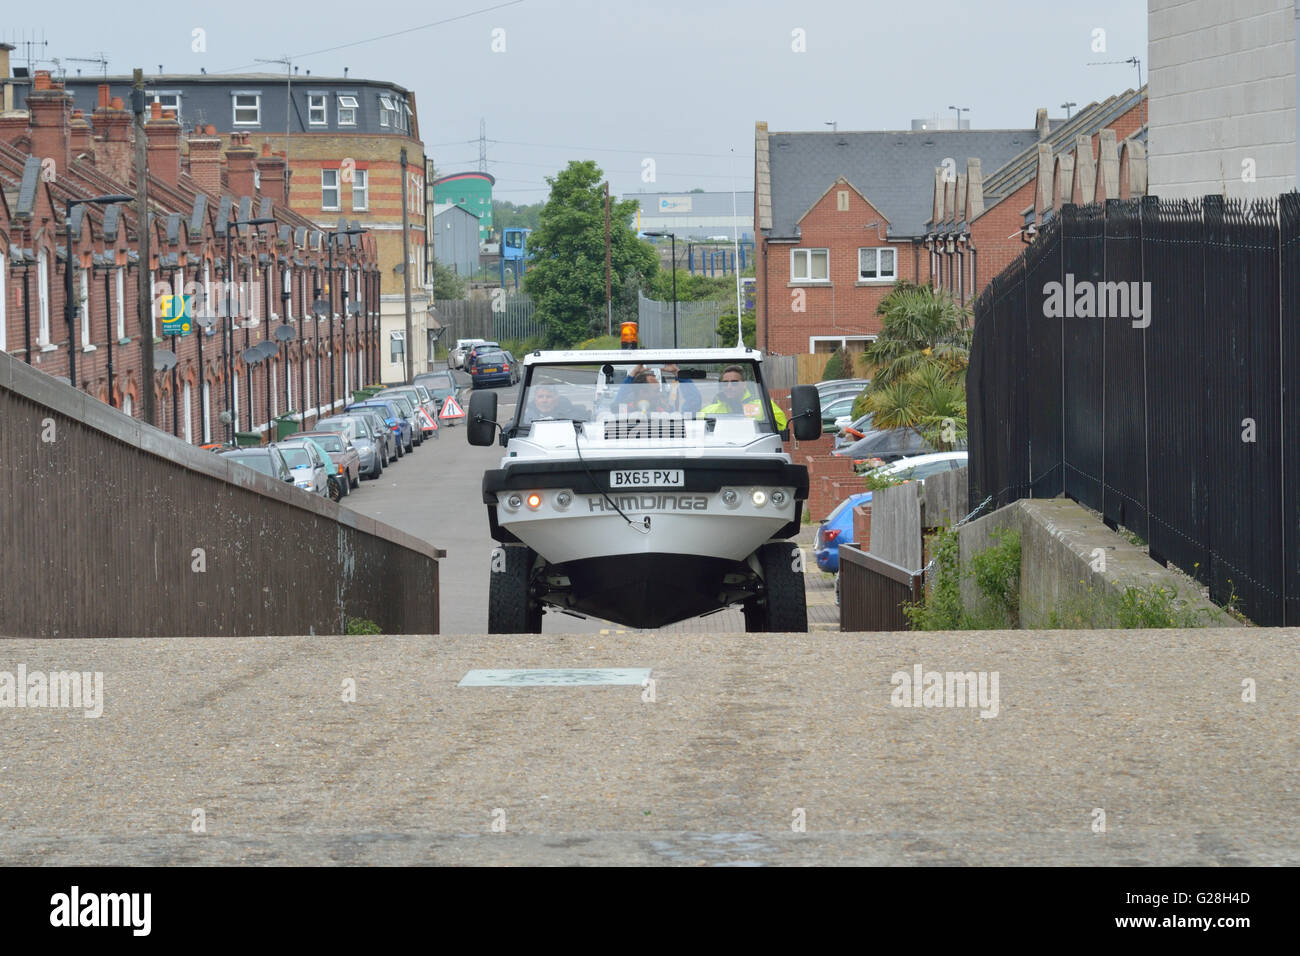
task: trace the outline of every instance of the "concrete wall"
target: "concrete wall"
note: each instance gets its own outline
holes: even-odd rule
[[[1148,0],[1149,80],[1149,193],[1166,198],[1182,198],[1216,194],[1245,198],[1272,197],[1296,187],[1297,152],[1296,0]],[[1254,161],[1254,182],[1243,181],[1243,160]]]
[[[925,527],[948,527],[967,516],[970,510],[968,503],[968,469],[963,467],[952,471],[938,473],[927,478],[924,483],[923,518]]]
[[[1144,550],[1107,528],[1098,516],[1067,498],[1023,499],[966,525],[958,531],[961,567],[969,569],[971,557],[994,543],[992,533],[1000,529],[1015,528],[1021,533],[1020,616],[1023,627],[1040,628],[1055,624],[1079,624],[1072,619],[1088,607],[1100,606],[1106,594],[1118,598],[1126,587],[1173,589],[1177,594],[1174,604],[1196,614],[1205,626],[1237,626],[1236,620],[1201,596],[1190,580],[1152,561]],[[969,610],[977,606],[979,599],[973,582],[964,578],[961,584],[963,602]],[[1105,558],[1104,571],[1094,570],[1094,564],[1100,566],[1098,551]],[[1113,619],[1095,621],[1093,626],[1114,625]]]
[[[0,537],[0,636],[62,637],[298,635],[343,633],[348,616],[375,621],[385,633],[436,633],[439,625],[438,560],[445,552],[400,531],[279,482],[150,427],[8,356],[0,353]]]

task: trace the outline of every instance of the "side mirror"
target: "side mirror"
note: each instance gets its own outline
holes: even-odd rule
[[[495,438],[497,407],[497,395],[492,392],[474,392],[471,397],[468,417],[467,434],[469,444],[477,446],[490,446]]]
[[[292,474],[288,474],[283,476],[282,480],[286,483],[293,483],[294,481]]]
[[[797,385],[791,389],[792,413],[791,422],[795,438],[801,441],[812,441],[818,439],[822,433],[820,396],[816,388],[810,385]]]

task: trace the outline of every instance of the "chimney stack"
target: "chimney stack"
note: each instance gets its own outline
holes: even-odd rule
[[[188,139],[190,175],[203,191],[215,197],[222,195],[221,173],[222,162],[221,153],[221,141],[212,125],[207,125],[205,129],[198,131]]]
[[[254,177],[254,162],[257,152],[249,143],[250,134],[246,132],[231,133],[231,144],[226,153],[229,192],[237,199],[246,196],[255,196]]]
[[[256,162],[260,180],[260,192],[263,197],[270,198],[275,207],[284,208],[288,207],[287,183],[285,172],[285,161],[282,155],[272,153],[269,143],[264,142],[262,146],[262,154]]]
[[[121,97],[109,99],[107,84],[99,87],[99,105],[92,115],[92,123],[96,134],[95,165],[108,176],[125,187],[131,182],[133,161],[133,118],[131,113],[123,108]]]
[[[83,154],[90,153],[93,160],[92,128],[81,110],[73,110],[71,115],[70,134],[70,148],[71,154],[74,159]]]
[[[62,85],[52,80],[50,72],[41,70],[35,72],[32,89],[27,98],[27,105],[30,116],[32,147],[32,154],[41,159],[52,158],[56,163],[55,176],[62,176],[70,162],[70,131],[69,124],[72,96],[63,89]]]
[[[178,182],[180,171],[180,125],[172,111],[163,112],[160,104],[154,101],[151,105],[150,115],[145,124],[147,143],[148,166],[151,174],[173,186]]]

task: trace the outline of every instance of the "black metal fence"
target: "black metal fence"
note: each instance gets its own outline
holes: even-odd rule
[[[991,282],[979,298],[967,388],[970,432],[970,501],[992,495],[998,507],[1022,497],[1069,496],[1144,537],[1155,559],[1172,563],[1208,586],[1212,600],[1234,604],[1259,625],[1300,623],[1300,324],[1300,194],[1247,204],[1212,196],[1199,201],[1115,200],[1085,207],[1064,206],[1021,257]]]

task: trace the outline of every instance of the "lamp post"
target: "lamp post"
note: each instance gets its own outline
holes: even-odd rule
[[[274,224],[275,219],[270,217],[262,217],[246,220],[236,220],[228,223],[226,229],[226,287],[225,294],[227,343],[223,343],[226,359],[226,406],[232,420],[227,423],[228,441],[231,445],[235,445],[235,434],[238,429],[238,422],[234,416],[233,360],[234,338],[233,312],[231,298],[232,276],[235,272],[232,254],[232,233],[238,226],[256,226]],[[252,421],[252,411],[250,407],[250,425]]]
[[[335,365],[333,329],[333,290],[334,276],[333,253],[336,238],[341,235],[357,235],[368,231],[362,228],[353,228],[325,232],[327,243],[327,257],[326,292],[329,296],[328,303],[330,330],[330,359],[331,413],[336,405],[335,379]],[[347,289],[345,285],[341,291],[341,300],[344,328],[346,337]]]
[[[72,272],[73,264],[73,239],[71,219],[72,209],[76,206],[86,204],[104,205],[134,201],[132,196],[117,194],[109,194],[83,199],[65,198],[66,257],[65,268],[65,315],[69,339],[69,380],[74,388],[79,388],[76,373],[76,343],[74,317]]]
[[[673,348],[678,348],[678,308],[676,274],[675,239],[675,233],[657,232],[646,232],[642,235],[653,237],[668,237],[671,241],[672,271],[673,317]]]
[[[969,112],[970,108],[966,107],[966,108],[950,105],[948,108],[954,110],[957,114],[957,129],[961,130],[961,114],[964,112]]]

